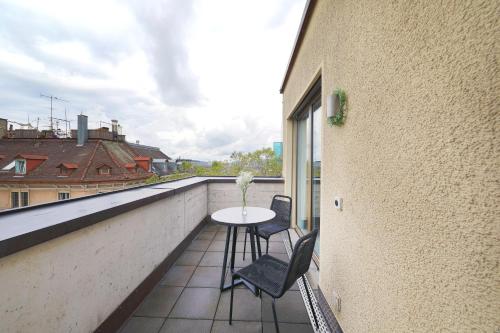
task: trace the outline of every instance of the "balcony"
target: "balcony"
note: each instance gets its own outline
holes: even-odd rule
[[[239,287],[235,290],[233,326],[228,325],[229,292],[220,292],[219,287],[226,228],[210,223],[209,215],[220,208],[240,205],[240,195],[232,177],[194,177],[188,179],[25,208],[0,212],[0,278],[3,282],[0,295],[0,331],[45,332],[177,332],[185,330],[191,332],[274,332],[270,300],[269,296],[255,297],[249,290]],[[312,263],[307,285],[297,284],[277,302],[278,318],[282,332],[312,332],[311,313],[303,299],[306,287],[316,290],[317,269]],[[283,193],[283,180],[274,178],[258,178],[249,190],[249,206],[269,207],[273,194]],[[287,261],[290,251],[287,238],[276,234],[270,242],[270,254]],[[244,262],[242,256],[244,230],[240,230],[237,246],[236,267],[242,267],[250,262],[249,255]],[[292,243],[298,236],[292,232]],[[327,331],[326,326],[321,326],[319,331]],[[318,309],[318,302],[314,300],[314,307]]]

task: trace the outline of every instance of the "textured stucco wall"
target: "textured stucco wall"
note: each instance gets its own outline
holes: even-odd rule
[[[293,146],[289,116],[319,71],[322,76],[323,123],[320,276],[320,286],[331,305],[334,291],[342,297],[342,310],[334,312],[345,332],[494,332],[500,330],[500,271],[499,176],[499,84],[498,53],[500,3],[496,1],[339,1],[319,0],[284,93],[286,189],[293,189],[291,169]],[[345,126],[331,128],[326,125],[326,96],[338,87],[345,89],[348,97],[348,113]],[[344,197],[344,209],[341,213],[333,208],[333,196]]]

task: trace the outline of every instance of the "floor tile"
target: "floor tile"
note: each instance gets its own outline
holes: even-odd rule
[[[215,266],[222,267],[223,262],[224,252],[210,252],[206,251],[199,264],[199,266]],[[230,255],[228,255],[227,262],[231,261],[230,260]]]
[[[209,246],[211,242],[210,240],[193,240],[191,244],[188,246],[187,250],[190,251],[206,251]]]
[[[309,318],[302,299],[300,292],[298,291],[289,290],[280,298],[276,300],[276,309],[278,320],[279,322],[296,323],[310,323]],[[272,322],[274,321],[272,311],[271,298],[265,294],[262,299],[262,321]]]
[[[163,318],[136,317],[131,317],[126,323],[123,328],[118,333],[135,333],[139,332],[144,333],[157,333],[160,329],[163,324],[165,319]]]
[[[269,252],[280,253],[287,253],[283,242],[269,242]]]
[[[243,333],[262,333],[262,322],[240,321],[232,321],[232,325],[229,325],[229,321],[217,321],[217,320],[213,322],[212,333],[228,333],[232,332]]]
[[[220,282],[222,271],[222,267],[208,267],[198,266],[192,276],[188,283],[188,287],[209,287],[216,288],[220,287]]]
[[[225,241],[226,239],[227,231],[225,230],[221,231],[218,231],[215,236],[214,240]],[[231,237],[232,239],[232,234]]]
[[[197,266],[204,254],[204,252],[196,251],[184,251],[184,253],[180,256],[176,262],[176,265],[187,266]]]
[[[174,304],[181,293],[183,288],[179,287],[174,287],[158,286],[149,294],[134,313],[135,316],[160,317],[167,317]]]
[[[233,320],[257,321],[261,321],[261,299],[257,297],[248,289],[234,289],[233,308]],[[230,298],[230,291],[226,291],[222,293],[219,303],[215,319],[229,320]]]
[[[314,332],[311,325],[310,324],[306,324],[294,323],[293,324],[287,323],[279,323],[279,326],[280,332],[293,333],[312,333]],[[263,322],[263,333],[274,333],[276,332],[274,322]]]
[[[160,332],[161,333],[210,333],[212,325],[212,320],[205,320],[183,319],[170,319],[172,318],[166,320],[166,321]]]
[[[212,231],[217,232],[219,230],[219,226],[215,224],[210,224],[206,226],[203,230],[204,231]]]
[[[283,242],[283,236],[286,238],[289,237],[286,234],[286,232],[284,232],[283,235],[281,233],[275,234],[271,236],[270,237],[269,241],[272,242]]]
[[[224,251],[225,247],[225,241],[220,241],[214,240],[210,245],[207,250],[208,251]],[[229,249],[231,250],[232,244],[231,242],[229,245]]]
[[[171,286],[175,286],[182,287],[186,286],[197,266],[172,266],[161,281],[160,280],[160,285]]]
[[[215,288],[185,288],[170,314],[168,318],[181,318],[204,319],[212,319],[216,311],[218,302],[219,301],[220,291]]]
[[[212,241],[216,234],[216,232],[215,231],[203,231],[199,233],[195,239],[198,240],[208,240]]]

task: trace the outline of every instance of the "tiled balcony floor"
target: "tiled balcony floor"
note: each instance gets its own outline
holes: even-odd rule
[[[256,297],[246,288],[239,286],[235,289],[233,313],[233,324],[229,326],[229,291],[220,292],[219,287],[226,231],[225,227],[209,224],[200,233],[153,290],[119,331],[123,333],[210,332],[236,332],[240,333],[255,332],[275,332],[271,306],[271,298],[264,294],[262,298]],[[296,285],[277,301],[277,313],[281,332],[313,332],[300,292]],[[281,235],[275,235],[271,240],[269,254],[286,261],[288,258]],[[236,267],[243,267],[251,262],[251,256],[248,252],[250,243],[247,241],[247,256],[245,261],[242,260],[244,229],[241,229],[237,241]],[[266,241],[262,241],[263,249]],[[228,272],[226,279],[230,277]]]

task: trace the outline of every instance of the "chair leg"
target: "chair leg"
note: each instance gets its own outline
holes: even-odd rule
[[[312,299],[310,294],[309,289],[306,284],[306,282],[304,276],[302,276],[302,281],[304,285],[308,299],[309,304],[311,308],[312,314],[313,312],[314,324],[315,328],[318,328],[318,321],[315,310],[312,303]]]
[[[245,260],[246,247],[246,243],[247,239],[248,229],[245,230],[244,245],[243,260]]]
[[[273,298],[272,301],[272,307],[274,319],[275,327],[277,333],[279,333],[279,328],[277,316],[275,306],[275,298]]]
[[[229,322],[230,326],[232,324],[232,320],[233,304],[234,286],[234,275],[232,275],[231,286],[230,303],[230,307]]]
[[[290,245],[292,251],[293,253],[293,246],[290,235],[288,228],[286,231],[287,231],[288,236]]]
[[[266,254],[268,254],[269,246],[269,239],[266,239]]]

